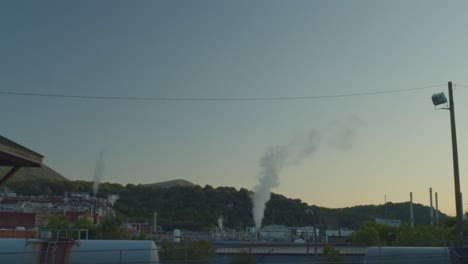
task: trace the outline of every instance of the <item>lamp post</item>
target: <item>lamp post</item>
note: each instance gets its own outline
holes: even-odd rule
[[[464,239],[463,230],[463,222],[462,201],[460,189],[459,169],[458,160],[458,154],[456,133],[455,116],[453,94],[452,86],[452,82],[448,82],[449,105],[442,109],[448,109],[450,112],[451,132],[452,144],[453,166],[454,176],[455,196],[456,212],[457,238],[458,246],[462,248]],[[432,101],[435,106],[443,104],[447,104],[447,99],[443,93],[442,93],[432,95]]]

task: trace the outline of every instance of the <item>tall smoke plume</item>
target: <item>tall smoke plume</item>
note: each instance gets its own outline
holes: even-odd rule
[[[220,216],[217,221],[218,222],[218,226],[221,232],[223,231],[223,216]]]
[[[318,148],[320,144],[321,138],[320,134],[315,130],[311,130],[309,134],[304,138],[296,138],[289,144],[280,146],[270,147],[260,161],[261,170],[258,177],[259,181],[257,185],[253,188],[254,193],[253,198],[253,212],[254,220],[257,231],[260,230],[266,204],[269,200],[271,195],[271,190],[279,186],[279,174],[285,166],[293,166],[298,165],[306,158],[315,152]]]
[[[296,138],[289,144],[272,147],[268,149],[260,161],[260,172],[258,176],[258,182],[253,189],[254,193],[253,198],[253,212],[254,220],[257,231],[260,230],[266,204],[269,200],[271,195],[271,190],[279,186],[279,175],[284,167],[300,165],[303,160],[316,152],[320,145],[322,138],[319,132],[315,130],[311,130],[307,136],[302,138]],[[357,140],[356,129],[365,123],[357,116],[353,116],[341,122],[337,122],[333,124],[332,129],[328,135],[328,146],[334,149],[345,151],[351,150]]]
[[[93,186],[93,193],[96,198],[96,196],[98,191],[99,185],[104,176],[105,166],[105,159],[106,153],[107,153],[105,148],[101,148],[101,149],[98,154],[98,157],[96,162],[96,166],[94,171]]]

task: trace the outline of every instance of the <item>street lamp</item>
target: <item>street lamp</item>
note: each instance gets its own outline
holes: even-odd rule
[[[460,189],[459,169],[458,162],[458,156],[457,143],[456,132],[455,119],[454,104],[452,86],[452,82],[448,82],[449,101],[447,105],[447,99],[443,93],[434,94],[432,97],[432,100],[435,107],[439,105],[445,104],[447,106],[442,109],[446,109],[450,111],[451,132],[452,144],[453,165],[454,177],[455,193],[456,213],[457,235],[457,241],[459,247],[463,246],[464,235],[463,234],[463,222],[462,201]]]

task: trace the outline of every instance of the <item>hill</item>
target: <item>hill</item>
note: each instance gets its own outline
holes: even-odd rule
[[[170,188],[178,186],[195,186],[195,184],[189,181],[181,179],[175,179],[177,180],[173,180],[161,182],[150,184],[146,184],[144,185],[151,186],[157,186],[163,188]]]
[[[233,187],[220,187],[214,188],[208,185],[202,187],[185,180],[175,180],[151,184],[130,184],[124,185],[113,183],[100,183],[97,196],[105,199],[109,195],[118,194],[119,198],[114,205],[115,211],[132,221],[152,222],[151,217],[155,210],[158,214],[158,223],[166,230],[177,228],[192,230],[210,230],[218,225],[218,220],[223,217],[223,227],[243,230],[247,227],[253,226],[252,203],[252,192],[244,188],[238,190]],[[262,226],[273,224],[292,226],[321,225],[329,229],[336,229],[342,227],[356,229],[365,221],[377,218],[398,219],[404,222],[409,222],[409,203],[387,203],[383,205],[362,205],[345,208],[333,209],[308,204],[298,199],[291,199],[281,195],[272,193],[270,201],[266,205]],[[6,183],[8,187],[19,195],[62,195],[66,192],[84,192],[93,193],[93,183],[86,181],[70,181],[45,165],[42,169],[26,169]],[[429,224],[429,207],[419,204],[414,204],[415,225]],[[451,218],[439,211],[440,223],[445,223]]]

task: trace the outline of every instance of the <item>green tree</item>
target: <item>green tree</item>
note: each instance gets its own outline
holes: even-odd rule
[[[60,214],[56,215],[52,215],[48,217],[47,222],[46,229],[49,229],[51,232],[52,238],[64,237],[68,235],[68,237],[77,238],[72,236],[74,235],[72,234],[71,234],[67,231],[72,227],[72,223],[69,220],[67,216],[63,214]]]
[[[366,222],[362,224],[360,228],[352,233],[348,240],[349,242],[360,243],[364,243],[368,245],[376,245],[380,242],[379,233],[375,225],[371,222]]]
[[[168,261],[183,260],[182,254],[176,246],[176,244],[167,239],[163,239],[161,242],[161,249],[159,252],[159,256],[162,261]]]
[[[457,240],[457,231],[456,220],[455,218],[451,218],[447,223],[446,225],[446,229],[447,233],[446,234],[446,238],[449,240]],[[468,223],[467,221],[463,221],[463,232],[465,236],[465,238],[468,234]]]
[[[97,226],[92,223],[91,222],[91,221],[86,218],[80,218],[75,222],[74,227],[76,229],[86,229],[88,232],[88,238],[91,239],[95,239],[99,237],[99,232]],[[81,237],[81,239],[84,239],[84,237]]]
[[[379,224],[373,221],[366,221],[354,232],[353,232],[348,240],[349,242],[360,243],[365,243],[369,245],[379,245],[390,246],[394,244],[397,237],[398,232],[399,228],[381,224]]]
[[[48,218],[47,223],[47,228],[50,229],[67,229],[71,228],[71,223],[68,218],[65,214],[59,214],[57,215],[52,215]]]
[[[396,244],[402,246],[406,246],[410,245],[416,241],[417,239],[417,235],[414,228],[408,223],[403,223],[399,228],[396,238]]]
[[[112,240],[121,239],[127,239],[128,235],[125,230],[122,226],[123,222],[122,218],[118,217],[109,216],[105,217],[104,217],[100,226],[101,235],[102,239],[108,239]]]
[[[203,240],[199,240],[201,241],[190,241],[188,244],[189,249],[188,252],[187,257],[191,262],[192,263],[210,263],[213,258],[215,254],[215,250],[211,243],[207,241]]]
[[[69,238],[78,239],[78,230],[73,229],[83,229],[88,230],[88,238],[94,239],[99,237],[99,232],[97,226],[91,223],[88,219],[84,218],[79,219],[74,222],[70,221],[66,215],[62,214],[52,215],[47,219],[47,223],[46,228],[52,231],[52,237],[55,238],[58,236],[61,237],[67,236]],[[81,233],[80,236],[81,239],[85,239],[84,233]]]
[[[330,245],[325,245],[323,249],[323,251],[322,258],[321,256],[318,260],[318,263],[340,263],[342,262],[341,255],[339,250]]]
[[[420,225],[414,227],[415,241],[413,244],[419,246],[443,246],[447,238],[448,230],[442,226],[436,225]]]
[[[334,256],[332,257],[340,256],[340,251],[332,246],[330,245],[325,245],[323,249],[323,255],[326,256]]]
[[[132,221],[145,222],[150,222],[154,211],[158,212],[158,224],[166,230],[179,229],[187,229],[201,231],[211,230],[217,225],[217,221],[222,215],[224,220],[223,225],[225,229],[245,230],[245,227],[253,226],[252,205],[252,192],[242,187],[239,191],[232,187],[192,186],[178,186],[166,188],[153,185],[130,184],[124,185],[108,183],[102,183],[99,188],[98,196],[106,198],[108,194],[118,194],[121,198],[112,206],[115,212],[123,215]],[[393,219],[406,219],[409,203],[357,206],[339,209],[330,209],[307,204],[298,199],[292,199],[273,193],[266,207],[263,225],[276,224],[291,226],[302,226],[319,224],[328,229],[336,229],[342,227],[358,230],[363,223],[372,219],[376,216],[386,216]],[[16,182],[14,178],[8,182],[8,187],[19,195],[62,195],[66,192],[92,192],[92,182],[82,181],[61,181],[46,179],[37,180],[30,178]],[[367,230],[359,230],[361,237],[375,229],[378,233],[378,242],[369,241],[374,244],[393,245],[409,240],[401,235],[397,243],[398,233],[390,227],[366,226]],[[428,224],[428,207],[418,204],[414,204],[414,219],[419,224]],[[454,221],[440,212],[440,221],[445,224],[445,237],[455,237]],[[423,234],[413,234],[419,235],[412,240],[429,239]],[[314,214],[306,214],[305,210],[310,208]],[[465,233],[468,233],[468,227],[465,227]],[[439,234],[434,238],[444,237]],[[438,230],[423,230],[433,232]]]

